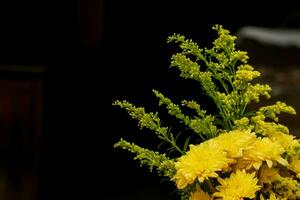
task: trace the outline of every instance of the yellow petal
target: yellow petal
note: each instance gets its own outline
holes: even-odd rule
[[[273,162],[272,161],[267,159],[266,162],[268,167],[271,168],[273,164]]]

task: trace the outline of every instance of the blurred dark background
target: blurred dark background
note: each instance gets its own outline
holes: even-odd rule
[[[140,168],[129,153],[111,148],[120,137],[151,148],[157,147],[155,138],[148,131],[139,131],[134,122],[121,110],[110,105],[112,101],[118,99],[126,99],[138,105],[144,105],[148,111],[155,111],[157,102],[151,92],[152,87],[158,89],[177,102],[186,97],[202,98],[201,102],[209,110],[209,101],[202,96],[197,84],[177,78],[178,73],[168,68],[171,54],[175,51],[174,47],[166,44],[166,37],[175,32],[183,34],[198,41],[201,47],[208,46],[216,35],[210,30],[213,24],[222,24],[233,33],[238,33],[241,28],[247,26],[263,27],[273,29],[283,27],[296,30],[299,26],[299,11],[286,1],[284,5],[264,5],[254,3],[235,6],[229,2],[222,4],[218,2],[186,1],[179,3],[172,1],[111,1],[91,0],[57,1],[43,0],[45,1],[11,1],[0,4],[0,140],[0,198],[5,200],[62,199],[169,199],[174,187],[166,182],[161,183],[154,173],[149,173],[147,168]],[[291,85],[283,67],[286,62],[279,66],[274,64],[273,59],[261,60],[268,52],[264,50],[265,45],[245,37],[240,43],[241,48],[254,52],[260,49],[251,62],[265,65],[271,69],[279,69],[282,75],[278,78],[288,87]],[[295,53],[298,59],[289,64],[290,74],[296,74],[293,70],[299,66],[299,54]],[[279,47],[272,48],[272,44],[267,48],[275,49],[275,53],[286,51]],[[272,73],[267,74],[271,74],[268,80],[273,81]],[[297,52],[297,47],[292,47],[293,51]],[[273,58],[271,53],[267,58]]]
[[[0,199],[6,200],[61,199],[71,199],[75,198],[88,199],[94,199],[99,196],[103,179],[103,171],[109,169],[110,147],[110,134],[104,125],[106,121],[102,118],[109,113],[104,111],[108,104],[104,107],[102,98],[108,99],[107,78],[108,66],[103,65],[103,59],[106,53],[104,49],[104,2],[97,0],[54,1],[45,0],[41,1],[9,1],[0,3],[0,92],[0,132],[1,137],[0,178]],[[104,162],[107,167],[101,167]]]

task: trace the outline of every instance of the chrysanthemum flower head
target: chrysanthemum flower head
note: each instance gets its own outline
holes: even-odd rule
[[[258,181],[259,180],[255,177],[255,173],[248,173],[247,174],[245,170],[240,171],[239,169],[236,173],[232,173],[230,177],[224,179],[218,178],[218,182],[219,181],[221,185],[220,185],[215,188],[219,191],[213,194],[213,196],[222,198],[224,200],[239,200],[245,198],[255,198],[256,192],[262,187],[257,185]]]
[[[178,189],[183,189],[189,184],[193,183],[197,178],[201,182],[210,177],[214,177],[214,178],[218,177],[217,171],[221,171],[229,167],[229,163],[233,161],[225,156],[226,154],[219,145],[210,140],[198,145],[190,145],[190,150],[186,154],[179,158],[177,162],[175,163],[176,173],[173,178],[176,182]]]
[[[278,131],[274,131],[274,133],[273,131],[271,135],[270,133],[268,137],[273,141],[275,141],[279,143],[282,147],[286,149],[287,148],[294,143],[295,136],[291,135]]]
[[[191,194],[189,198],[189,200],[213,200],[213,198],[207,193],[201,190],[201,189],[197,184],[196,190],[193,192]]]
[[[229,157],[232,158],[242,157],[243,150],[247,149],[251,146],[249,145],[254,142],[256,138],[255,133],[251,133],[251,130],[245,130],[235,129],[237,130],[230,131],[226,133],[220,134],[218,137],[214,138],[215,142],[222,148],[223,148],[225,152],[227,152]]]
[[[254,168],[258,170],[261,165],[265,160],[269,168],[273,166],[273,162],[276,161],[282,165],[285,166],[289,165],[287,161],[280,156],[284,152],[284,148],[277,142],[275,142],[266,137],[265,138],[259,139],[258,139],[253,143],[253,147],[250,149],[245,151],[243,155],[243,159],[249,161]]]

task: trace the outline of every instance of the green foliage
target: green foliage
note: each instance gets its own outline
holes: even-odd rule
[[[204,49],[199,48],[198,44],[178,34],[168,37],[167,43],[173,42],[179,44],[181,52],[173,55],[171,59],[171,66],[179,69],[181,78],[197,80],[201,85],[203,90],[215,103],[219,111],[219,117],[206,114],[205,110],[200,109],[200,105],[194,100],[188,101],[182,99],[182,106],[195,110],[196,115],[189,116],[185,115],[179,105],[177,105],[158,91],[152,90],[159,100],[159,105],[165,105],[169,114],[175,117],[191,129],[198,135],[200,139],[205,140],[214,137],[218,134],[217,126],[221,125],[221,128],[229,130],[235,125],[234,122],[246,116],[245,110],[247,105],[252,101],[259,101],[259,96],[263,96],[269,97],[270,86],[257,84],[253,85],[249,82],[260,75],[258,71],[253,71],[253,67],[247,64],[248,57],[246,52],[235,50],[235,36],[231,36],[229,31],[224,29],[219,24],[212,28],[217,31],[219,37],[214,41],[211,49],[204,48]],[[176,138],[169,128],[161,125],[161,121],[157,113],[149,112],[148,114],[143,107],[137,107],[126,101],[115,101],[113,104],[126,110],[132,118],[138,120],[138,124],[140,128],[146,128],[155,132],[158,138],[170,144],[172,149],[184,154],[188,146],[190,137],[186,135],[186,141],[181,148],[176,142]],[[268,113],[269,118],[272,115],[271,108],[266,108],[260,112]],[[116,147],[121,147],[126,144],[122,142]]]
[[[295,109],[293,107],[289,106],[288,107],[285,103],[278,101],[276,104],[268,106],[262,107],[259,109],[259,113],[261,113],[266,117],[267,117],[277,122],[278,122],[278,117],[276,116],[282,112],[284,112],[286,113],[295,115],[296,113]]]
[[[180,76],[186,79],[192,79],[198,81],[207,95],[212,98],[219,110],[219,113],[222,119],[217,121],[222,121],[224,129],[230,130],[234,126],[234,121],[245,116],[245,111],[248,104],[252,101],[259,101],[260,96],[265,96],[269,98],[270,87],[266,85],[255,84],[255,86],[249,82],[260,75],[259,71],[253,71],[253,67],[248,64],[248,57],[246,52],[235,50],[235,41],[236,37],[230,35],[228,30],[223,29],[222,26],[217,25],[212,28],[217,31],[219,36],[213,43],[215,45],[210,49],[200,49],[197,44],[190,40],[184,38],[186,37],[176,34],[168,38],[168,42],[175,42],[180,44],[179,46],[183,52],[172,55],[171,62],[171,67],[175,67],[179,69],[181,73]],[[193,61],[187,56],[194,56],[195,60]]]
[[[148,165],[151,171],[155,168],[156,168],[159,174],[167,177],[172,178],[175,173],[174,162],[174,161],[170,159],[164,154],[159,154],[159,152],[152,151],[148,149],[143,148],[133,143],[130,143],[125,140],[121,139],[119,142],[114,145],[114,147],[120,147],[133,153],[136,154],[135,158],[133,159],[140,160],[141,165]]]
[[[174,136],[170,131],[168,127],[165,127],[161,126],[161,122],[158,116],[158,113],[153,114],[155,113],[149,112],[151,113],[146,113],[144,108],[142,107],[136,107],[132,104],[126,101],[116,101],[112,104],[115,105],[119,106],[122,108],[126,110],[133,119],[137,119],[139,122],[139,127],[142,128],[147,128],[155,132],[159,139],[160,139],[171,144],[172,147],[182,154],[184,153],[177,145]]]
[[[207,138],[211,138],[215,136],[217,131],[217,130],[216,126],[212,123],[214,122],[214,117],[210,115],[205,115],[206,111],[200,109],[200,105],[199,105],[194,101],[189,101],[183,100],[182,104],[196,110],[198,116],[193,116],[192,118],[184,115],[178,105],[174,104],[171,100],[163,96],[162,94],[155,90],[153,90],[156,96],[160,99],[159,104],[160,105],[166,105],[169,114],[174,116],[182,122],[189,127],[197,134],[198,134],[202,139],[204,134]]]
[[[221,132],[233,130],[234,128],[247,129],[252,129],[259,135],[263,136],[267,135],[271,132],[277,131],[288,133],[288,128],[278,123],[278,114],[283,112],[291,114],[295,114],[295,110],[281,101],[273,105],[263,107],[256,111],[246,112],[247,106],[252,102],[259,102],[262,96],[269,98],[271,89],[269,85],[251,83],[254,79],[260,76],[259,72],[254,70],[252,66],[248,64],[248,57],[247,52],[236,50],[235,45],[236,37],[229,34],[231,33],[219,25],[213,27],[219,36],[214,40],[212,48],[200,48],[197,43],[179,34],[175,34],[169,37],[167,42],[178,44],[180,52],[174,54],[171,58],[171,68],[177,68],[180,72],[180,77],[187,79],[191,79],[199,82],[203,91],[214,103],[218,110],[218,114],[213,116],[202,109],[197,100],[182,100],[180,105],[175,104],[173,101],[156,90],[152,91],[159,100],[159,106],[165,106],[169,114],[177,119],[195,133],[195,136],[203,141],[217,136]],[[179,134],[175,135],[171,132],[169,127],[163,126],[157,112],[146,112],[144,107],[138,107],[126,101],[116,101],[112,104],[126,110],[132,118],[137,120],[140,128],[146,128],[154,132],[158,138],[170,145],[170,149],[179,152],[182,156],[186,152],[190,143],[191,135],[184,135],[185,140],[184,144],[178,144],[177,141]],[[135,159],[139,159],[142,165],[148,165],[151,171],[156,168],[159,174],[170,178],[171,181],[175,173],[175,166],[176,158],[169,158],[164,154],[137,146],[122,139],[113,147],[119,147],[127,150],[136,155]],[[180,191],[182,199],[188,199],[189,195],[192,190],[192,186],[190,186]],[[299,146],[291,148],[289,156],[293,155],[293,152],[299,152]],[[189,115],[185,114],[183,108],[193,110],[195,114]],[[274,120],[275,122],[266,121],[267,118]]]

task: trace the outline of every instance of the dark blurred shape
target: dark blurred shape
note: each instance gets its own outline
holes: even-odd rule
[[[300,12],[293,11],[287,14],[282,20],[281,26],[275,27],[271,27],[245,26],[240,28],[237,32],[238,42],[237,44],[240,49],[246,50],[249,54],[251,64],[258,68],[258,70],[262,71],[262,76],[259,82],[262,82],[270,84],[272,88],[272,95],[273,97],[271,101],[283,101],[294,107],[299,114],[300,110],[300,42]],[[290,116],[282,115],[283,123],[290,128],[292,133],[300,136],[299,115],[295,116]],[[264,101],[260,104],[269,104],[272,102]]]
[[[83,43],[85,47],[96,48],[102,47],[104,40],[103,42],[104,30],[104,1],[100,0],[80,0],[79,8],[80,12],[80,23],[80,31],[82,35]]]
[[[45,68],[30,66],[14,66],[0,65],[0,153],[0,200],[35,200],[38,187],[38,179],[40,156],[40,149],[42,141],[42,135],[44,124],[44,78]]]
[[[300,53],[300,11],[291,11],[286,14],[286,16],[281,19],[282,22],[276,26],[271,27],[255,26],[243,26],[237,30],[237,34],[236,34],[238,38],[237,43],[238,47],[244,49],[249,53],[252,63],[258,65],[269,65],[276,68],[281,68],[293,66],[300,66],[300,61],[299,57]]]
[[[104,0],[86,0],[60,1],[44,0],[42,1],[9,1],[0,3],[0,76],[3,80],[0,103],[1,113],[0,123],[4,124],[0,134],[1,138],[0,150],[3,155],[0,180],[0,200],[23,200],[72,199],[76,198],[87,199],[93,199],[101,191],[99,174],[102,170],[100,163],[100,152],[106,152],[102,157],[102,161],[110,157],[110,144],[105,142],[110,140],[110,134],[102,134],[103,128],[99,113],[104,112],[106,106],[100,106],[99,93],[106,93],[102,89],[104,81],[100,72],[105,72],[101,64],[104,56],[102,50],[104,39]],[[40,99],[40,95],[46,94],[44,99]],[[104,168],[109,171],[108,163]],[[45,124],[40,124],[46,117]],[[37,106],[44,108],[38,111]]]
[[[300,12],[298,11],[299,12],[295,11],[291,11],[293,12],[288,13],[286,17],[283,19],[281,27],[282,25],[282,27],[291,28],[296,28],[300,29]]]
[[[253,63],[258,64],[271,65],[276,68],[296,65],[300,65],[300,61],[299,57],[300,53],[300,29],[276,28],[272,28],[256,27],[246,26],[248,27],[243,27],[237,32],[238,42],[238,46],[243,49],[247,50]]]

